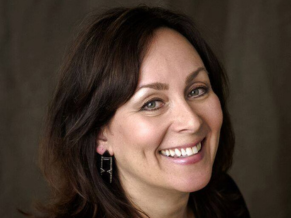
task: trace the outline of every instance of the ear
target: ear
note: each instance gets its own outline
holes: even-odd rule
[[[113,156],[113,152],[110,145],[109,145],[108,141],[107,132],[106,128],[101,128],[101,129],[97,136],[96,143],[96,152],[101,155],[103,155],[107,150],[111,156]]]

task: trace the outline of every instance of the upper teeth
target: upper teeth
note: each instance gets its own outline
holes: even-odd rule
[[[201,142],[196,145],[196,146],[184,148],[180,148],[170,149],[161,150],[161,153],[164,155],[173,157],[175,156],[180,157],[191,156],[198,153],[201,149]]]

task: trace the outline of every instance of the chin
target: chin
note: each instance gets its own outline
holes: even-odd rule
[[[212,170],[207,171],[209,172],[198,173],[194,173],[196,174],[188,178],[183,179],[182,181],[180,180],[179,184],[176,185],[178,186],[177,188],[180,192],[184,192],[189,193],[198,191],[204,188],[210,181],[212,173]]]

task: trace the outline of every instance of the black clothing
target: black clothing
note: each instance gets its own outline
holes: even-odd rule
[[[250,215],[248,209],[241,193],[239,189],[233,179],[227,174],[223,174],[218,178],[212,181],[203,189],[197,192],[192,193],[189,201],[190,205],[194,205],[193,210],[196,218],[250,218]],[[210,205],[209,202],[213,202]]]

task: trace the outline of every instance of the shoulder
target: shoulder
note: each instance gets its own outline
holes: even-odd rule
[[[242,194],[239,189],[237,185],[230,175],[226,174],[223,174],[219,180],[220,180],[217,186],[217,190],[223,197],[224,201],[228,208],[228,210],[232,215],[232,217],[239,218],[250,218],[250,215],[246,204]]]
[[[219,184],[220,188],[222,188],[226,191],[231,192],[237,192],[241,194],[241,193],[237,185],[230,175],[225,173],[226,174],[221,175],[220,179],[220,183]]]
[[[208,185],[204,188],[196,192],[191,193],[189,200],[189,204],[190,204],[196,217],[203,218],[250,218],[249,212],[243,197],[238,187],[232,178],[226,173],[223,173],[218,176],[218,175],[211,179]]]

